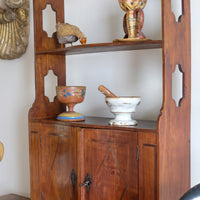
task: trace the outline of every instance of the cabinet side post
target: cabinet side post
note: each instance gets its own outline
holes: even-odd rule
[[[64,23],[64,0],[33,0],[34,14],[34,22],[35,56],[35,101],[32,107],[29,112],[29,119],[49,118],[54,117],[59,113],[65,110],[65,107],[60,104],[56,98],[51,103],[45,95],[45,84],[44,79],[50,69],[57,77],[57,85],[66,85],[65,55],[60,55],[40,54],[40,51],[51,49],[55,49],[60,47],[55,36],[55,32],[52,37],[48,37],[47,33],[43,30],[43,11],[49,4],[52,9],[56,14],[56,23]],[[56,90],[56,88],[52,88],[52,90]],[[44,19],[45,21],[49,19]]]
[[[160,117],[158,121],[158,175],[158,181],[159,191],[158,195],[160,200],[179,199],[185,191],[189,190],[190,184],[190,115],[191,93],[191,46],[190,23],[190,0],[182,0],[182,14],[179,18],[178,23],[175,19],[175,15],[171,10],[171,0],[162,0],[162,20],[163,42],[163,104]],[[183,75],[182,86],[183,96],[178,105],[178,107],[172,97],[172,74],[178,64],[179,68]]]

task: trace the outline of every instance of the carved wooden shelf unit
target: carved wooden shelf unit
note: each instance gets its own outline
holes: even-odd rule
[[[42,27],[42,12],[49,3],[56,14],[56,22],[64,23],[64,0],[34,0],[34,25],[35,47],[35,100],[29,112],[30,163],[31,187],[31,200],[119,200],[178,200],[182,194],[190,188],[190,112],[191,68],[190,20],[190,0],[182,0],[183,14],[177,23],[171,8],[171,0],[162,0],[162,40],[153,40],[142,42],[89,44],[63,48],[57,43],[54,37],[49,38]],[[65,107],[56,99],[51,103],[44,93],[44,78],[51,69],[57,77],[57,85],[66,85],[65,55],[82,54],[89,53],[115,51],[149,49],[162,48],[163,56],[163,104],[157,121],[140,121],[137,127],[121,127],[107,126],[107,118],[87,117],[86,122],[62,122],[56,120],[56,115],[64,111]],[[183,76],[183,97],[177,106],[172,97],[172,74],[178,64]],[[87,179],[88,187],[79,187]]]

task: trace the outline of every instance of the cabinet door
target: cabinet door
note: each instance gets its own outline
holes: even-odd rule
[[[87,200],[131,200],[138,199],[138,172],[137,149],[137,133],[133,132],[121,131],[115,131],[99,129],[86,129],[80,133],[84,141],[84,147],[83,151],[84,157],[84,171],[85,177],[88,172],[92,179],[91,189],[88,192],[86,187],[83,187],[84,199]],[[83,178],[82,176],[82,181],[84,181]]]
[[[76,129],[66,126],[55,125],[43,124],[41,129],[42,141],[42,157],[41,161],[42,165],[42,183],[41,187],[42,191],[42,200],[76,200],[76,181],[74,186],[71,179],[72,172],[76,172]]]
[[[31,195],[31,200],[37,200],[41,199],[41,195],[40,180],[40,160],[41,156],[40,141],[40,123],[31,123],[30,121],[29,126],[29,149],[30,155],[29,153],[30,161],[30,177]]]
[[[139,151],[139,200],[157,200],[157,152],[156,137],[156,133],[150,133],[140,132],[138,133]]]

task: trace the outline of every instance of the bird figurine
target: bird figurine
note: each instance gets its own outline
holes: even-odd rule
[[[77,26],[69,24],[70,23],[58,23],[56,26],[57,34],[57,38],[59,43],[62,44],[70,43],[72,46],[72,43],[77,41],[78,40],[79,40],[81,44],[86,44],[86,40],[87,40],[85,36],[80,30]]]

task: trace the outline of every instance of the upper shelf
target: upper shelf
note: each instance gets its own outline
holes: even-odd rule
[[[79,45],[63,48],[50,49],[48,50],[37,51],[36,54],[48,54],[67,55],[73,55],[78,54],[95,53],[102,52],[119,51],[136,50],[145,49],[149,49],[162,48],[162,40],[147,40],[145,41],[140,41],[128,42],[124,42],[104,43],[97,43],[91,44]]]

